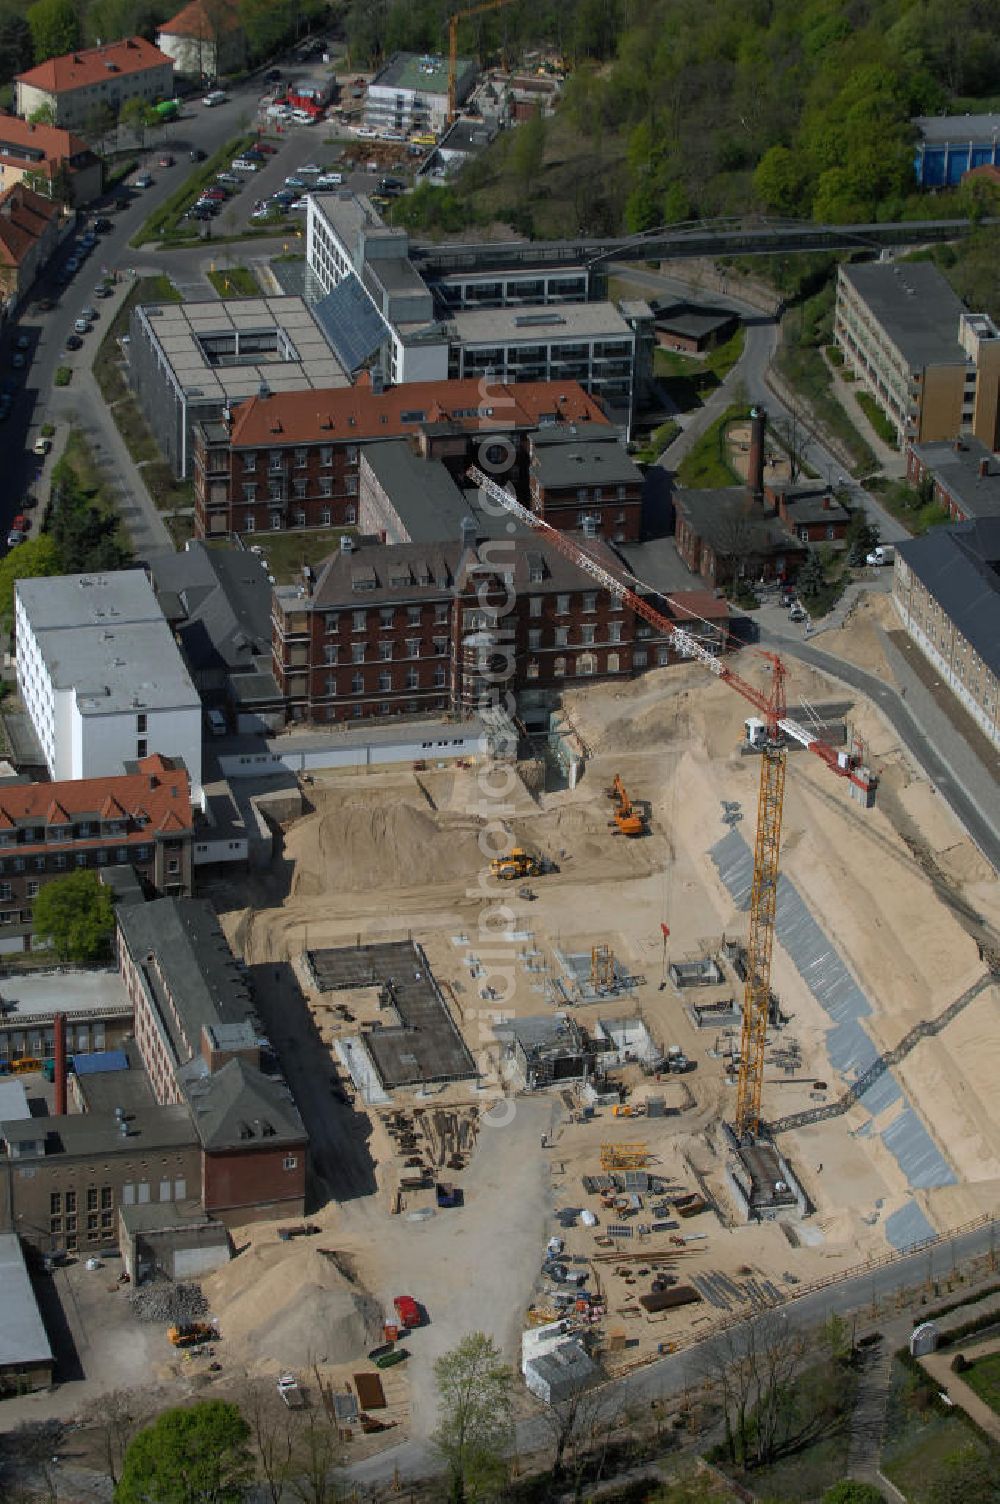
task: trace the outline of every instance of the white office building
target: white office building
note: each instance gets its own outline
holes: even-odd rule
[[[126,763],[153,753],[182,758],[190,776],[193,798],[201,796],[201,703],[144,571],[130,570],[103,575],[78,575],[17,581],[15,604],[16,665],[19,690],[53,781],[120,775]]]

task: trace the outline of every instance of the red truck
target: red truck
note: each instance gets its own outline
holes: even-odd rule
[[[419,1308],[415,1300],[407,1295],[399,1295],[394,1298],[393,1304],[401,1326],[408,1331],[421,1325],[421,1317]]]

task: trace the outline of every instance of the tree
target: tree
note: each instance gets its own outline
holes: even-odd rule
[[[126,101],[121,110],[119,119],[121,124],[132,130],[137,144],[140,150],[144,149],[147,130],[155,120],[148,104],[142,100],[135,97]]]
[[[822,1497],[821,1504],[885,1504],[885,1497],[881,1490],[873,1485],[848,1479],[840,1481],[827,1490]]]
[[[517,127],[514,133],[511,154],[512,168],[525,194],[535,185],[543,163],[546,137],[546,123],[540,109],[536,109],[531,116]]]
[[[13,619],[15,583],[18,579],[41,578],[65,573],[61,552],[51,534],[41,533],[10,551],[0,563],[0,618],[9,623]]]
[[[252,1461],[246,1444],[250,1429],[236,1405],[213,1399],[189,1407],[165,1410],[152,1425],[139,1432],[128,1446],[119,1483],[115,1489],[114,1504],[238,1504],[253,1475]]]
[[[256,1455],[258,1472],[272,1504],[281,1504],[293,1457],[295,1436],[292,1424],[292,1415],[278,1399],[273,1380],[263,1380],[248,1373],[238,1392],[240,1410],[248,1423],[251,1445]]]
[[[440,1421],[431,1442],[447,1467],[449,1504],[462,1504],[495,1496],[501,1487],[506,1473],[505,1454],[512,1435],[512,1403],[513,1375],[492,1339],[482,1332],[473,1332],[435,1362],[434,1369]]]
[[[290,1488],[301,1504],[332,1504],[342,1495],[336,1477],[336,1470],[342,1459],[342,1453],[336,1429],[326,1416],[316,1411],[310,1411],[298,1418],[298,1422],[290,1432],[291,1454],[285,1474]]]
[[[36,64],[50,58],[73,52],[81,45],[81,32],[78,6],[72,0],[36,0],[24,13],[31,32],[34,60]]]
[[[91,1404],[85,1417],[85,1423],[97,1432],[100,1452],[108,1480],[114,1485],[118,1483],[128,1445],[139,1426],[142,1414],[140,1396],[134,1391],[114,1390],[102,1395]]]
[[[51,103],[46,102],[35,109],[29,116],[29,123],[35,125],[41,124],[50,126],[55,124],[55,110]]]
[[[18,73],[26,70],[32,65],[33,51],[31,31],[27,21],[19,9],[0,9],[0,83],[7,83]]]
[[[865,508],[858,506],[851,514],[845,540],[848,547],[848,562],[855,567],[864,564],[868,555],[880,542],[880,531],[877,525],[869,522]]]
[[[753,179],[754,192],[767,208],[785,214],[795,214],[801,211],[803,190],[805,185],[806,174],[799,159],[789,148],[782,146],[773,146],[763,155],[754,172]]]
[[[114,925],[113,897],[110,889],[101,883],[95,871],[82,869],[54,879],[42,887],[34,901],[33,910],[34,931],[41,941],[51,945],[59,959],[85,965],[109,959]]]
[[[821,558],[817,552],[810,550],[798,574],[796,581],[798,595],[804,599],[814,599],[820,595],[826,584],[825,572]]]
[[[925,1496],[929,1504],[994,1504],[1000,1504],[1000,1459],[970,1446],[942,1461],[933,1471]]]
[[[769,1310],[721,1332],[706,1348],[707,1373],[719,1392],[723,1408],[725,1443],[732,1463],[742,1468],[765,1466],[774,1460],[787,1436],[791,1417],[790,1397],[796,1375],[810,1346],[805,1336],[795,1331],[782,1313]]]

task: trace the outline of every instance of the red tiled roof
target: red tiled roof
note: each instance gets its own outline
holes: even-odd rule
[[[137,773],[48,784],[13,785],[0,790],[0,828],[10,829],[18,823],[41,824],[69,824],[76,818],[89,816],[106,820],[123,819],[143,813],[149,818],[146,830],[138,829],[123,836],[121,840],[149,838],[150,833],[163,830],[185,830],[193,827],[188,775],[184,767],[157,753],[137,761]]]
[[[48,224],[61,213],[59,205],[17,182],[0,195],[0,263],[18,267],[45,231]]]
[[[85,154],[93,156],[86,142],[80,137],[62,128],[40,123],[35,124],[14,116],[1,116],[0,121],[0,159],[30,170],[44,170],[47,163]],[[6,151],[7,146],[21,147],[44,153],[44,162],[29,162],[23,156]]]
[[[212,41],[222,32],[231,32],[241,29],[242,25],[237,5],[231,0],[213,4],[209,12],[203,0],[192,0],[179,13],[159,27],[159,34]]]
[[[449,421],[472,432],[536,427],[544,417],[562,422],[609,423],[598,403],[576,382],[496,383],[485,398],[479,378],[408,383],[376,394],[367,379],[352,387],[279,393],[251,398],[235,407],[230,433],[232,447],[255,447],[394,437],[419,432],[422,427]]]
[[[165,65],[172,66],[172,60],[144,38],[136,36],[102,46],[49,59],[24,73],[17,75],[15,81],[52,94],[57,94],[95,85],[117,75],[129,75]]]

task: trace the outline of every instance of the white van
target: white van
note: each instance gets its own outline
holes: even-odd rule
[[[319,189],[330,189],[342,186],[343,182],[343,175],[338,172],[326,172],[319,175],[316,180],[315,186]]]
[[[866,564],[871,567],[880,567],[890,563],[894,560],[895,552],[894,546],[890,544],[880,544],[866,556]]]

